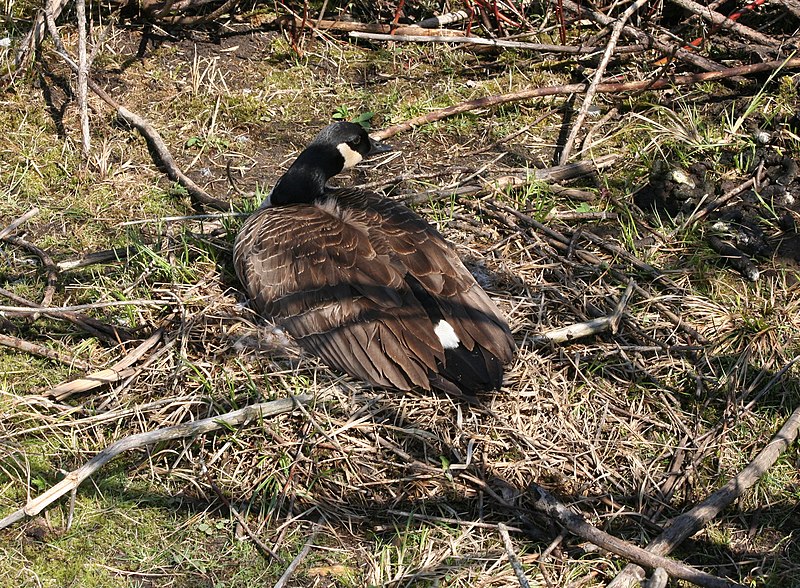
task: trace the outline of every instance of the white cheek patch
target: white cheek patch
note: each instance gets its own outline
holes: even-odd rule
[[[439,339],[444,349],[456,349],[460,343],[460,341],[452,326],[446,321],[442,319],[438,323],[433,331]]]
[[[344,164],[343,169],[348,169],[353,167],[363,160],[363,156],[357,151],[353,150],[350,146],[345,143],[342,143],[336,146],[338,150],[344,158]]]

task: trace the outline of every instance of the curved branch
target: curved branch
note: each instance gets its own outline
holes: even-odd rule
[[[301,405],[307,404],[313,397],[309,395],[299,395],[268,402],[255,404],[217,416],[132,435],[121,439],[110,445],[78,469],[72,471],[60,482],[36,498],[29,500],[26,505],[0,520],[0,530],[18,522],[26,517],[31,517],[36,515],[59,498],[76,488],[84,481],[119,454],[129,450],[135,449],[161,442],[206,434],[224,428],[236,427],[255,420],[290,412]]]

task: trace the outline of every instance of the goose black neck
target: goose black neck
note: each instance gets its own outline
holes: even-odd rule
[[[344,156],[332,145],[316,145],[312,144],[302,152],[274,187],[270,197],[270,205],[275,206],[315,202],[324,198],[326,181],[341,172],[344,166]]]

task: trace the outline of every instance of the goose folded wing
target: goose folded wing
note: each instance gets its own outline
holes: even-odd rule
[[[376,385],[408,389],[414,386],[429,388],[428,372],[435,371],[444,354],[441,343],[431,330],[425,311],[404,280],[404,276],[380,243],[373,243],[365,224],[352,215],[339,215],[315,206],[298,206],[290,208],[262,209],[249,219],[238,237],[234,255],[237,273],[259,312],[277,319],[304,348],[322,358],[327,364]]]

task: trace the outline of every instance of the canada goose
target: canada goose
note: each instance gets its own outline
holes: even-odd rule
[[[327,179],[358,163],[376,147],[362,126],[342,121],[325,127],[278,181],[260,208],[246,220],[233,245],[235,270],[256,310],[286,330],[305,350],[322,358],[328,365],[376,386],[407,390],[416,387],[427,390],[434,389],[457,395],[496,389],[502,384],[503,365],[511,360],[515,347],[508,327],[496,307],[437,230],[404,205],[364,190],[326,188]]]

